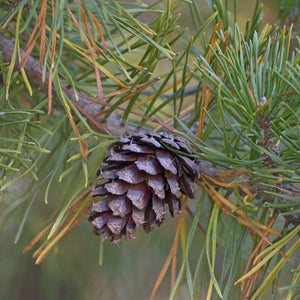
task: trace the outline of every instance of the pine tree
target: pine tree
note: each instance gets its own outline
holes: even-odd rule
[[[264,25],[262,2],[257,0],[251,20],[247,21],[244,29],[236,22],[240,4],[234,0],[231,15],[228,1],[214,0],[201,4],[196,1],[158,1],[153,3],[92,0],[56,1],[17,0],[0,2],[0,210],[0,221],[4,228],[14,228],[15,242],[27,240],[31,223],[36,235],[23,251],[31,250],[48,232],[48,237],[33,254],[37,264],[41,263],[66,234],[75,235],[74,226],[91,222],[95,235],[101,235],[100,243],[109,238],[123,248],[129,247],[130,241],[120,240],[133,238],[139,226],[150,235],[138,235],[144,241],[165,230],[162,221],[169,218],[166,207],[177,222],[172,247],[152,291],[153,300],[169,266],[171,268],[170,299],[185,288],[191,299],[231,299],[266,299],[272,297],[291,299],[299,298],[299,261],[296,256],[299,251],[300,210],[300,100],[299,1],[277,1],[278,24]],[[56,217],[39,235],[35,219],[40,217],[41,204],[51,208]],[[193,29],[186,29],[178,24],[182,18],[178,12],[188,11]],[[203,16],[202,4],[208,7],[211,15]],[[104,247],[116,247],[106,242]]]

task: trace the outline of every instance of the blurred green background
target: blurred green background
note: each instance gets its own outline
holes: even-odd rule
[[[71,233],[65,237],[43,263],[37,266],[32,258],[32,250],[22,255],[22,250],[31,239],[46,225],[53,219],[57,202],[60,198],[64,197],[65,184],[56,182],[52,187],[48,205],[45,206],[42,195],[39,201],[35,201],[31,209],[21,237],[17,244],[13,243],[25,208],[20,209],[1,224],[0,239],[0,299],[30,300],[41,299],[45,300],[60,299],[99,299],[103,300],[114,299],[130,300],[149,299],[156,279],[166,259],[173,240],[178,219],[173,220],[168,215],[162,227],[149,235],[140,230],[136,234],[136,240],[123,241],[117,246],[112,245],[108,242],[104,244],[104,261],[101,267],[98,263],[100,239],[91,234],[91,226],[84,217],[80,223]],[[246,20],[252,16],[255,1],[238,1],[239,23],[242,30]],[[264,23],[276,23],[276,0],[264,1]],[[169,272],[159,290],[155,299],[167,299],[169,294]],[[195,261],[203,244],[203,234],[199,232],[193,245],[196,256]],[[188,299],[188,294],[184,284],[175,299]],[[189,20],[188,13],[182,11],[182,18],[178,21],[184,27],[188,26]],[[14,187],[12,192],[22,197],[22,185],[27,185],[26,180]],[[231,228],[231,219],[223,215],[222,220],[225,228]],[[205,228],[207,216],[203,215],[199,217]],[[189,205],[193,208],[198,200],[190,200]],[[222,241],[219,241],[220,251],[222,251]],[[199,295],[199,299],[205,299],[203,295]],[[211,207],[207,205],[207,213]],[[0,205],[1,210],[6,205]],[[250,248],[245,250],[245,258],[247,252]],[[202,269],[205,273],[205,265]],[[44,189],[43,184],[40,191]]]

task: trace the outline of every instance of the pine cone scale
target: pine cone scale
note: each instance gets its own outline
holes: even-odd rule
[[[146,156],[144,159],[144,157],[140,157],[135,163],[135,164],[140,171],[144,171],[148,174],[152,175],[156,175],[162,172],[163,170],[162,166],[161,166],[157,160],[150,156]]]
[[[174,174],[177,174],[177,168],[174,161],[174,157],[168,152],[163,150],[156,150],[156,157],[158,160],[160,164],[164,169],[169,171]]]
[[[137,168],[134,164],[125,167],[117,172],[118,174],[119,179],[131,184],[137,184],[143,182],[145,179],[142,172],[141,171],[137,169]]]
[[[194,188],[192,184],[192,181],[184,172],[181,177],[180,175],[179,182],[181,189],[181,191],[189,197],[192,198],[194,197]]]
[[[161,139],[162,142],[166,144],[172,148],[177,149],[175,150],[180,150],[180,146],[172,139],[162,138],[164,139]]]
[[[180,198],[181,194],[180,187],[179,185],[177,176],[172,174],[173,175],[169,176],[167,174],[166,178],[172,194],[176,196],[176,198]]]
[[[154,175],[148,176],[148,180],[147,182],[149,186],[150,187],[151,187],[157,197],[163,200],[165,197],[165,188],[164,190],[165,182],[164,177],[160,174],[158,175]]]
[[[154,137],[142,137],[141,140],[143,142],[146,144],[153,146],[157,148],[161,148],[162,147],[160,143],[157,141],[156,141]]]
[[[104,160],[107,162],[121,162],[136,161],[138,157],[138,155],[137,154],[133,154],[130,152],[122,152],[118,153],[115,153],[111,155]]]
[[[118,216],[123,217],[129,213],[131,212],[132,207],[130,203],[126,198],[127,197],[121,197],[123,198],[119,198],[111,200],[108,205],[111,210],[112,211],[114,216]]]
[[[93,202],[93,206],[92,210],[95,212],[99,213],[109,211],[110,209],[108,205],[108,202],[106,201],[99,201],[94,203]]]
[[[134,207],[132,211],[132,218],[135,223],[137,228],[141,227],[145,222],[145,216],[146,208],[145,208],[142,210],[138,210],[138,209]]]
[[[103,228],[107,223],[109,220],[109,219],[113,217],[113,214],[109,212],[105,214],[102,214],[96,218],[92,220],[93,225],[99,228]]]
[[[134,206],[140,210],[143,210],[147,205],[150,198],[150,194],[148,193],[147,186],[144,184],[143,183],[133,186],[129,187],[127,192],[127,196],[131,201]]]
[[[143,154],[147,153],[148,154],[152,154],[154,153],[154,149],[153,149],[149,146],[143,146],[135,144],[128,144],[130,145],[126,145],[122,146],[123,151],[124,150],[127,150],[138,153],[143,153]]]
[[[156,196],[154,194],[152,197],[152,206],[154,211],[156,215],[156,220],[161,221],[163,220],[165,212],[164,209],[164,202]]]
[[[98,184],[95,188],[94,186],[91,193],[91,196],[102,196],[106,194],[107,192],[107,191],[104,186],[98,186]]]
[[[187,169],[187,174],[188,172],[191,176],[192,175],[193,180],[200,177],[200,173],[199,168],[195,162],[191,160],[187,157],[182,155],[178,155],[178,157],[181,161],[183,163],[183,167]]]
[[[166,203],[168,204],[170,213],[172,217],[174,217],[179,213],[180,207],[180,203],[174,195],[170,193],[168,193],[166,197]]]
[[[107,226],[111,231],[113,234],[118,235],[120,234],[122,229],[124,226],[124,222],[122,218],[118,217],[111,217],[107,223]]]
[[[126,227],[126,239],[130,239],[134,237],[135,227],[136,229],[136,224],[133,220],[131,216],[129,216],[128,221]]]
[[[124,184],[123,183],[121,180],[114,180],[116,181],[109,182],[104,185],[105,189],[110,193],[116,195],[122,195],[126,193],[128,189],[128,185]]]

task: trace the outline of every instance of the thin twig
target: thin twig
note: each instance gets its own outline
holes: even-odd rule
[[[65,84],[61,84],[62,88],[66,94],[80,112],[87,117],[88,121],[93,128],[99,132],[115,135],[121,135],[127,132],[131,132],[135,129],[123,123],[120,119],[113,115],[109,116],[104,123],[104,116],[95,116],[100,112],[101,108],[97,103],[93,103],[78,92],[78,99],[76,99],[74,92]],[[42,80],[42,71],[39,62],[31,56],[29,55],[25,65],[23,66],[31,84],[39,88],[42,93],[47,94],[48,92],[48,81],[49,75],[47,71],[45,81]],[[9,64],[11,61],[14,48],[14,43],[0,34],[0,50],[4,62]],[[20,67],[20,63],[17,58],[15,66],[15,71],[18,71]],[[53,91],[53,98],[58,104],[60,102],[54,90]],[[21,57],[25,55],[25,50],[20,49]]]

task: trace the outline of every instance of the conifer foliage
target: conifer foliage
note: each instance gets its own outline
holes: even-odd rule
[[[28,243],[28,235],[33,237],[23,252],[36,248],[33,254],[37,265],[49,256],[61,259],[64,247],[63,238],[68,234],[81,244],[73,228],[79,224],[89,242],[83,250],[84,266],[91,257],[84,252],[100,246],[100,259],[107,250],[118,251],[114,244],[101,242],[109,239],[122,250],[129,249],[137,242],[141,243],[158,238],[149,251],[166,258],[156,282],[151,282],[148,270],[142,272],[154,300],[169,268],[171,274],[169,299],[173,300],[181,289],[193,300],[200,299],[204,294],[206,299],[298,299],[300,282],[299,270],[300,228],[300,99],[299,0],[276,0],[277,24],[271,24],[263,18],[263,0],[247,1],[254,6],[244,27],[237,23],[245,2],[234,0],[159,0],[155,1],[79,0],[10,0],[0,2],[0,226],[3,252],[13,234],[15,243]],[[0,290],[0,299],[17,299],[24,296],[8,294],[18,289]],[[173,217],[171,224],[174,235],[163,236],[169,214]],[[163,239],[164,244],[173,243],[168,254],[158,248]],[[10,271],[13,259],[1,261],[1,268]],[[4,275],[2,287],[9,286],[14,280]],[[40,285],[53,291],[51,280]],[[51,219],[41,230],[41,221]],[[87,270],[83,276],[90,278],[91,270]],[[67,298],[63,294],[50,299]],[[17,273],[24,268],[16,264]],[[73,258],[71,250],[66,257]],[[66,292],[65,285],[58,290]]]

